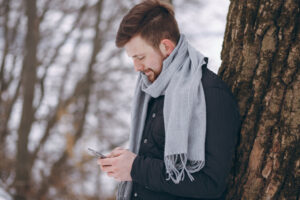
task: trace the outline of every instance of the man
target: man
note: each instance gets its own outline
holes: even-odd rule
[[[116,39],[117,47],[125,47],[126,53],[133,59],[135,70],[139,72],[134,98],[132,113],[132,124],[130,138],[130,150],[117,148],[110,153],[107,158],[98,161],[102,170],[115,179],[122,181],[118,190],[117,199],[137,199],[150,200],[166,199],[170,200],[179,199],[224,199],[227,179],[230,169],[240,124],[238,107],[230,91],[222,80],[207,68],[208,59],[194,49],[188,42],[184,35],[180,34],[177,23],[174,17],[174,12],[171,6],[156,0],[147,0],[133,7],[121,22]]]

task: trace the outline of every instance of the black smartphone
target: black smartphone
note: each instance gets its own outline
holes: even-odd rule
[[[101,153],[93,149],[89,148],[88,149],[93,155],[94,156],[101,159],[106,158],[106,156],[105,156]]]

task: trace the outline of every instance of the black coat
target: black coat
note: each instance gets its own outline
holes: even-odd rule
[[[163,114],[164,95],[157,98],[152,98],[149,103],[146,120],[139,152],[134,161],[131,172],[133,183],[132,199],[155,200],[169,200],[216,199],[223,199],[226,194],[226,186],[227,180],[232,164],[232,157],[234,153],[240,125],[240,118],[238,108],[235,100],[225,83],[215,74],[208,69],[204,64],[203,69],[202,82],[205,94],[207,117],[207,127],[205,147],[205,166],[198,172],[192,174],[195,179],[193,183],[186,175],[184,180],[178,184],[174,184],[171,180],[165,180],[167,178],[164,161],[164,154],[165,134]]]

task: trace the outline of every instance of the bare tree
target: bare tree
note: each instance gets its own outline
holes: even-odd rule
[[[28,143],[29,135],[34,118],[34,109],[33,105],[35,86],[36,79],[37,57],[37,48],[39,37],[39,24],[37,16],[36,0],[30,0],[26,2],[26,15],[28,20],[27,27],[27,32],[25,42],[23,67],[22,65],[21,81],[23,92],[23,101],[21,119],[18,132],[17,152],[16,159],[16,167],[15,186],[16,190],[15,199],[20,200],[26,199],[26,193],[30,192],[30,171],[31,169],[28,162],[29,158]]]
[[[0,172],[0,186],[13,196],[15,200],[32,199],[97,199],[101,196],[99,178],[99,172],[88,166],[95,166],[95,160],[86,155],[86,145],[92,142],[96,145],[101,145],[102,150],[108,150],[124,142],[127,137],[117,137],[113,140],[109,136],[121,130],[122,135],[129,130],[127,124],[123,119],[118,117],[118,113],[128,111],[129,105],[124,106],[128,97],[126,93],[120,104],[118,97],[122,92],[123,77],[130,76],[132,71],[126,65],[120,55],[121,51],[113,48],[115,26],[124,12],[128,9],[125,1],[114,4],[110,1],[99,0],[95,3],[88,1],[80,1],[74,5],[74,1],[41,1],[37,0],[21,1],[12,0],[1,2],[1,42],[0,95],[0,153],[1,157]],[[94,192],[79,191],[75,188],[83,187],[87,182],[93,185]],[[115,124],[110,129],[102,124]],[[115,109],[106,109],[113,106]]]
[[[300,17],[299,0],[280,1],[239,1],[235,0],[231,2],[227,19],[227,23],[222,52],[222,64],[218,74],[227,82],[238,101],[243,122],[241,130],[240,141],[236,154],[234,166],[231,173],[229,192],[227,199],[299,199],[300,191],[300,150],[299,146],[300,120],[300,31],[299,27]]]

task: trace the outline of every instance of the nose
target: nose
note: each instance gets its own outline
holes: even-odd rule
[[[143,71],[144,69],[144,68],[143,64],[135,60],[134,63],[134,67],[136,71]]]

